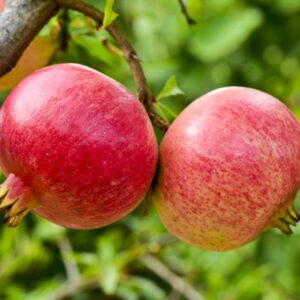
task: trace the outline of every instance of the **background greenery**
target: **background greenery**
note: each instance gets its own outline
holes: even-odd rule
[[[233,300],[238,299],[248,300],[254,299],[273,300],[300,299],[300,228],[296,228],[293,236],[287,238],[276,230],[263,233],[257,240],[238,250],[221,253],[202,251],[179,241],[166,232],[153,208],[146,216],[144,205],[119,222],[106,228],[92,231],[80,231],[68,230],[54,225],[32,214],[16,229],[9,229],[0,224],[0,299],[22,300],[55,299],[89,299],[164,300],[192,299],[191,293],[198,293],[205,299]],[[175,74],[179,86],[186,94],[162,99],[157,108],[164,117],[172,120],[188,103],[208,91],[222,86],[239,85],[254,87],[268,92],[280,98],[300,117],[300,37],[300,0],[186,0],[189,11],[198,23],[192,27],[187,25],[176,0],[123,0],[116,3],[115,9],[119,14],[117,22],[128,35],[140,56],[153,92],[158,95],[168,78]],[[105,31],[96,32],[92,29],[91,22],[78,13],[70,13],[71,19],[69,28],[70,38],[67,50],[57,52],[51,63],[74,62],[85,64],[101,71],[116,79],[134,91],[134,83],[129,69],[123,58],[112,53],[105,47],[106,41],[113,42]],[[95,0],[90,2],[103,9],[104,1]],[[51,29],[49,24],[40,34],[45,35]],[[1,93],[0,98],[4,100],[7,93]],[[53,19],[51,23],[55,26],[57,19]]]

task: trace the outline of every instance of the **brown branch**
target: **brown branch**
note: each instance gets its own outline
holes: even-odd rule
[[[185,17],[188,23],[188,24],[192,25],[196,24],[196,22],[190,15],[188,11],[184,2],[184,0],[178,0],[183,14]]]
[[[130,67],[137,87],[139,100],[143,103],[153,124],[162,130],[166,131],[168,127],[168,123],[158,116],[155,111],[154,106],[155,99],[154,99],[148,86],[146,78],[138,56],[136,52],[126,37],[120,29],[113,24],[107,27],[108,32],[110,33],[123,52],[124,56],[128,63]],[[75,10],[82,13],[87,16],[95,20],[99,28],[104,20],[104,14],[96,8],[80,0],[56,0],[57,4],[62,8],[70,9]]]
[[[23,52],[42,27],[43,27],[56,12],[56,3],[52,0],[6,0],[4,10],[0,15],[0,77],[9,72],[16,64]]]
[[[60,48],[63,52],[64,51],[67,49],[69,40],[69,33],[68,29],[69,23],[69,17],[68,10],[64,9],[59,17],[59,23],[61,31],[60,38],[61,39],[60,44]]]
[[[139,258],[142,264],[152,271],[157,275],[168,283],[169,283],[171,287],[182,295],[183,295],[189,300],[206,300],[198,291],[182,278],[178,276],[174,273],[164,264],[154,256],[149,254],[144,255]]]
[[[4,10],[0,16],[0,77],[9,72],[16,64],[20,57],[31,41],[39,31],[60,8],[71,9],[80,12],[96,21],[98,26],[104,21],[104,14],[96,8],[80,0],[8,0]],[[130,67],[137,87],[139,100],[143,103],[153,124],[162,130],[166,131],[169,125],[155,113],[154,104],[155,100],[148,86],[147,81],[138,57],[135,51],[121,30],[113,24],[106,28],[113,37],[123,52],[124,56]]]

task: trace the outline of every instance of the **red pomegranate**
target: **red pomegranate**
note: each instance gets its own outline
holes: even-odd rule
[[[5,2],[5,0],[0,0],[0,13],[4,10]]]
[[[157,144],[154,131],[144,108],[130,92],[120,84],[104,75],[84,66],[73,64],[59,64],[39,70],[26,78],[12,91],[5,102],[1,112],[0,131],[0,165],[7,179],[2,185],[0,191],[1,200],[0,208],[8,208],[5,219],[10,226],[16,226],[28,211],[33,210],[39,215],[57,224],[76,229],[89,229],[101,227],[117,221],[132,211],[141,201],[148,190],[155,172],[157,160]]]
[[[196,100],[183,111],[171,126],[163,140],[160,151],[160,173],[154,199],[157,210],[165,226],[177,237],[195,246],[207,249],[221,251],[239,247],[251,241],[262,231],[271,227],[277,227],[287,234],[291,233],[290,225],[295,225],[299,218],[293,207],[294,197],[300,185],[300,129],[299,122],[284,104],[266,93],[253,89],[241,87],[228,87],[215,90]]]

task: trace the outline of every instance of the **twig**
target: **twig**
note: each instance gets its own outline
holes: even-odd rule
[[[188,300],[205,300],[205,298],[195,289],[188,283],[185,281],[180,277],[175,274],[165,265],[162,262],[152,255],[147,254],[142,256],[141,256],[139,260],[149,269],[152,271],[157,275],[168,283],[169,283],[172,288],[177,291],[181,294],[185,296]]]
[[[76,294],[80,291],[90,289],[94,289],[98,287],[99,287],[99,279],[96,277],[93,277],[89,278],[81,279],[81,281],[76,284],[73,284],[67,283],[63,285],[54,293],[45,299],[48,300],[62,300],[66,299],[66,298]]]
[[[0,16],[0,77],[9,72],[16,64],[23,52],[37,33],[49,20],[52,16],[56,14],[59,8],[70,9],[78,11],[95,20],[99,26],[104,21],[104,14],[95,7],[80,0],[8,0],[5,8],[3,12]],[[106,28],[120,47],[130,67],[137,87],[139,100],[143,103],[153,124],[165,132],[169,124],[162,119],[156,114],[154,106],[155,100],[148,86],[147,81],[138,57],[135,51],[121,30],[113,24]]]
[[[188,24],[192,25],[196,24],[196,21],[190,16],[188,11],[184,3],[184,0],[178,0],[183,14],[185,17],[188,23]]]
[[[137,87],[139,100],[143,103],[146,109],[153,124],[162,130],[166,131],[168,127],[168,123],[159,117],[156,113],[154,108],[154,104],[155,100],[151,93],[150,89],[149,89],[145,75],[138,56],[136,52],[131,45],[127,38],[120,29],[113,24],[107,27],[108,32],[110,33],[117,43],[123,52],[124,56],[128,63],[130,67]],[[104,14],[96,8],[80,0],[56,0],[57,4],[62,8],[72,9],[82,13],[87,16],[90,17],[96,21],[98,27],[101,26],[104,19]]]
[[[70,284],[77,285],[80,281],[80,273],[74,258],[74,254],[71,243],[67,237],[63,237],[57,242],[62,258],[66,271],[68,280]]]
[[[74,254],[71,243],[67,237],[62,237],[64,238],[59,239],[57,243],[61,254],[62,258],[66,271],[68,280],[65,284],[58,288],[58,290],[48,297],[47,300],[62,300],[77,293],[77,292],[88,289],[93,289],[99,287],[99,282],[98,277],[81,278],[77,265],[74,258]]]
[[[68,10],[64,9],[66,10],[63,10],[59,18],[59,22],[61,30],[61,41],[60,48],[62,51],[66,50],[68,46],[69,36],[68,27],[69,23],[69,19]]]

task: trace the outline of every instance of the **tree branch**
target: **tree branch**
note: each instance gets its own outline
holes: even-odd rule
[[[144,72],[137,54],[126,37],[119,28],[112,24],[106,28],[115,40],[123,52],[124,56],[128,63],[130,67],[137,87],[139,100],[143,103],[153,124],[162,130],[166,131],[168,127],[168,123],[159,117],[156,113],[153,105],[155,101],[148,86],[146,78]],[[91,18],[95,20],[99,28],[104,20],[104,14],[100,11],[91,5],[87,4],[80,0],[56,0],[57,4],[62,8],[72,9],[78,11]]]
[[[181,8],[182,12],[186,19],[188,23],[188,24],[192,25],[196,24],[196,21],[190,16],[188,11],[184,3],[184,0],[178,0],[179,2],[179,4]]]
[[[180,293],[180,294],[185,296],[189,300],[205,300],[203,296],[187,282],[183,279],[172,272],[170,269],[154,256],[149,254],[144,254],[146,255],[141,256],[139,260],[149,269],[157,275],[168,283],[169,283],[172,288]]]
[[[68,29],[69,23],[69,17],[68,10],[64,9],[59,17],[59,23],[61,31],[60,38],[61,38],[60,47],[61,50],[64,51],[67,49],[69,41],[69,37],[70,38]]]
[[[48,300],[62,300],[67,298],[84,290],[99,288],[99,278],[97,277],[91,277],[89,278],[84,278],[80,280],[80,282],[73,284],[75,283],[70,283],[68,282],[62,285],[54,294],[50,295],[45,299]]]
[[[77,266],[75,259],[75,257],[71,243],[68,238],[64,236],[60,239],[57,242],[61,255],[65,268],[67,275],[69,284],[72,285],[78,285],[81,279],[80,277],[80,273]]]
[[[56,12],[60,8],[76,10],[95,20],[98,26],[104,21],[104,14],[96,8],[80,0],[8,0],[4,10],[0,16],[0,77],[9,72],[16,64],[23,52],[35,36]],[[135,51],[126,37],[119,28],[112,24],[107,29],[113,37],[123,52],[124,56],[130,66],[137,88],[139,100],[143,103],[153,124],[165,132],[169,124],[159,117],[155,111],[154,104],[155,100],[148,86],[146,78],[138,57]]]
[[[40,30],[56,12],[56,3],[52,0],[6,0],[4,11],[0,15],[0,77],[9,72],[16,64],[25,49]]]

